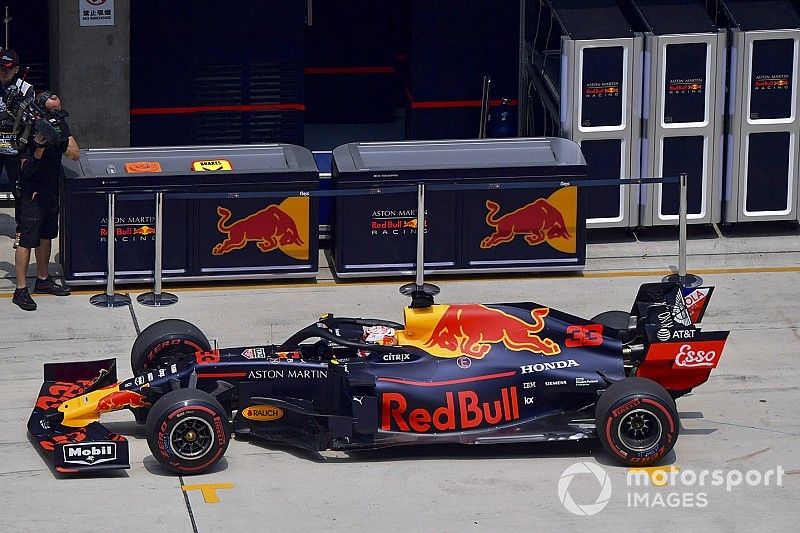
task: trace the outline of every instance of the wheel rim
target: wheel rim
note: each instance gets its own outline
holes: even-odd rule
[[[660,441],[662,433],[662,426],[658,417],[650,411],[643,409],[636,409],[625,414],[621,419],[618,428],[618,435],[621,442],[629,449],[635,451],[643,451],[648,449]]]
[[[195,460],[200,458],[210,451],[214,440],[214,432],[210,423],[203,419],[198,417],[189,417],[182,420],[171,429],[169,436],[169,441],[172,451],[180,458],[186,460]]]

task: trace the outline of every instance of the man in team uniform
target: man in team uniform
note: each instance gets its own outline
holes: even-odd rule
[[[26,276],[32,249],[35,249],[36,267],[36,278],[33,293],[44,293],[65,296],[70,294],[69,288],[64,285],[57,284],[49,274],[49,263],[51,252],[51,242],[58,234],[59,202],[59,181],[63,177],[62,154],[75,160],[79,156],[78,147],[71,135],[67,124],[63,117],[59,119],[60,135],[56,141],[50,141],[40,130],[34,133],[32,145],[22,154],[19,182],[20,241],[15,254],[17,285],[12,301],[23,310],[32,311],[38,307],[28,291]],[[35,97],[38,106],[51,112],[61,111],[61,102],[57,95],[44,91]]]

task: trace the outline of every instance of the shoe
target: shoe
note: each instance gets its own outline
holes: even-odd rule
[[[28,311],[32,311],[37,309],[37,305],[30,295],[27,287],[15,289],[12,300],[13,303],[17,305],[22,309]]]
[[[20,235],[22,235],[18,232],[17,231],[13,244],[13,249],[17,249],[19,245],[20,241]]]
[[[34,293],[39,294],[50,294],[58,296],[65,296],[70,295],[71,292],[68,286],[56,284],[52,277],[50,276],[43,280],[38,278],[36,280],[34,289]]]

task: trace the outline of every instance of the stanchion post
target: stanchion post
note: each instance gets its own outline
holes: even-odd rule
[[[417,225],[416,272],[415,283],[406,284],[400,287],[401,293],[412,298],[410,306],[412,308],[430,307],[434,302],[434,296],[439,293],[440,289],[436,285],[424,283],[424,250],[425,220],[425,184],[420,182],[417,186]]]
[[[420,287],[424,284],[424,248],[425,226],[425,187],[424,183],[419,183],[417,190],[417,230],[416,263],[416,285]]]
[[[686,173],[680,173],[679,196],[679,238],[678,273],[663,277],[663,281],[675,282],[679,283],[682,287],[696,287],[702,285],[703,281],[699,276],[687,273],[686,259],[687,253],[687,228],[688,206],[687,189],[688,191],[688,178]]]
[[[687,232],[687,217],[688,213],[687,196],[687,173],[680,173],[679,213],[679,254],[678,275],[682,286],[684,284],[686,275]]]
[[[107,275],[106,292],[102,294],[98,294],[90,297],[90,304],[100,307],[119,307],[128,305],[131,299],[126,295],[118,294],[114,292],[115,271],[115,193],[109,192],[108,197],[107,247]]]
[[[155,238],[154,291],[142,294],[137,297],[137,301],[143,305],[153,307],[172,305],[178,301],[178,297],[171,293],[166,293],[162,292],[162,268],[163,246],[163,192],[159,191],[155,196],[156,205],[155,214],[155,225],[156,229]]]
[[[481,101],[480,118],[479,133],[478,138],[485,138],[487,133],[487,124],[489,117],[489,110],[491,86],[491,79],[488,75],[484,75],[483,80],[482,96]]]

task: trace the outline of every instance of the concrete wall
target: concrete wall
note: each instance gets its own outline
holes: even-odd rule
[[[80,26],[78,1],[49,0],[50,30],[50,77],[53,90],[61,96],[63,105],[70,113],[69,121],[74,136],[82,148],[130,146],[130,0],[114,0],[115,26]]]

